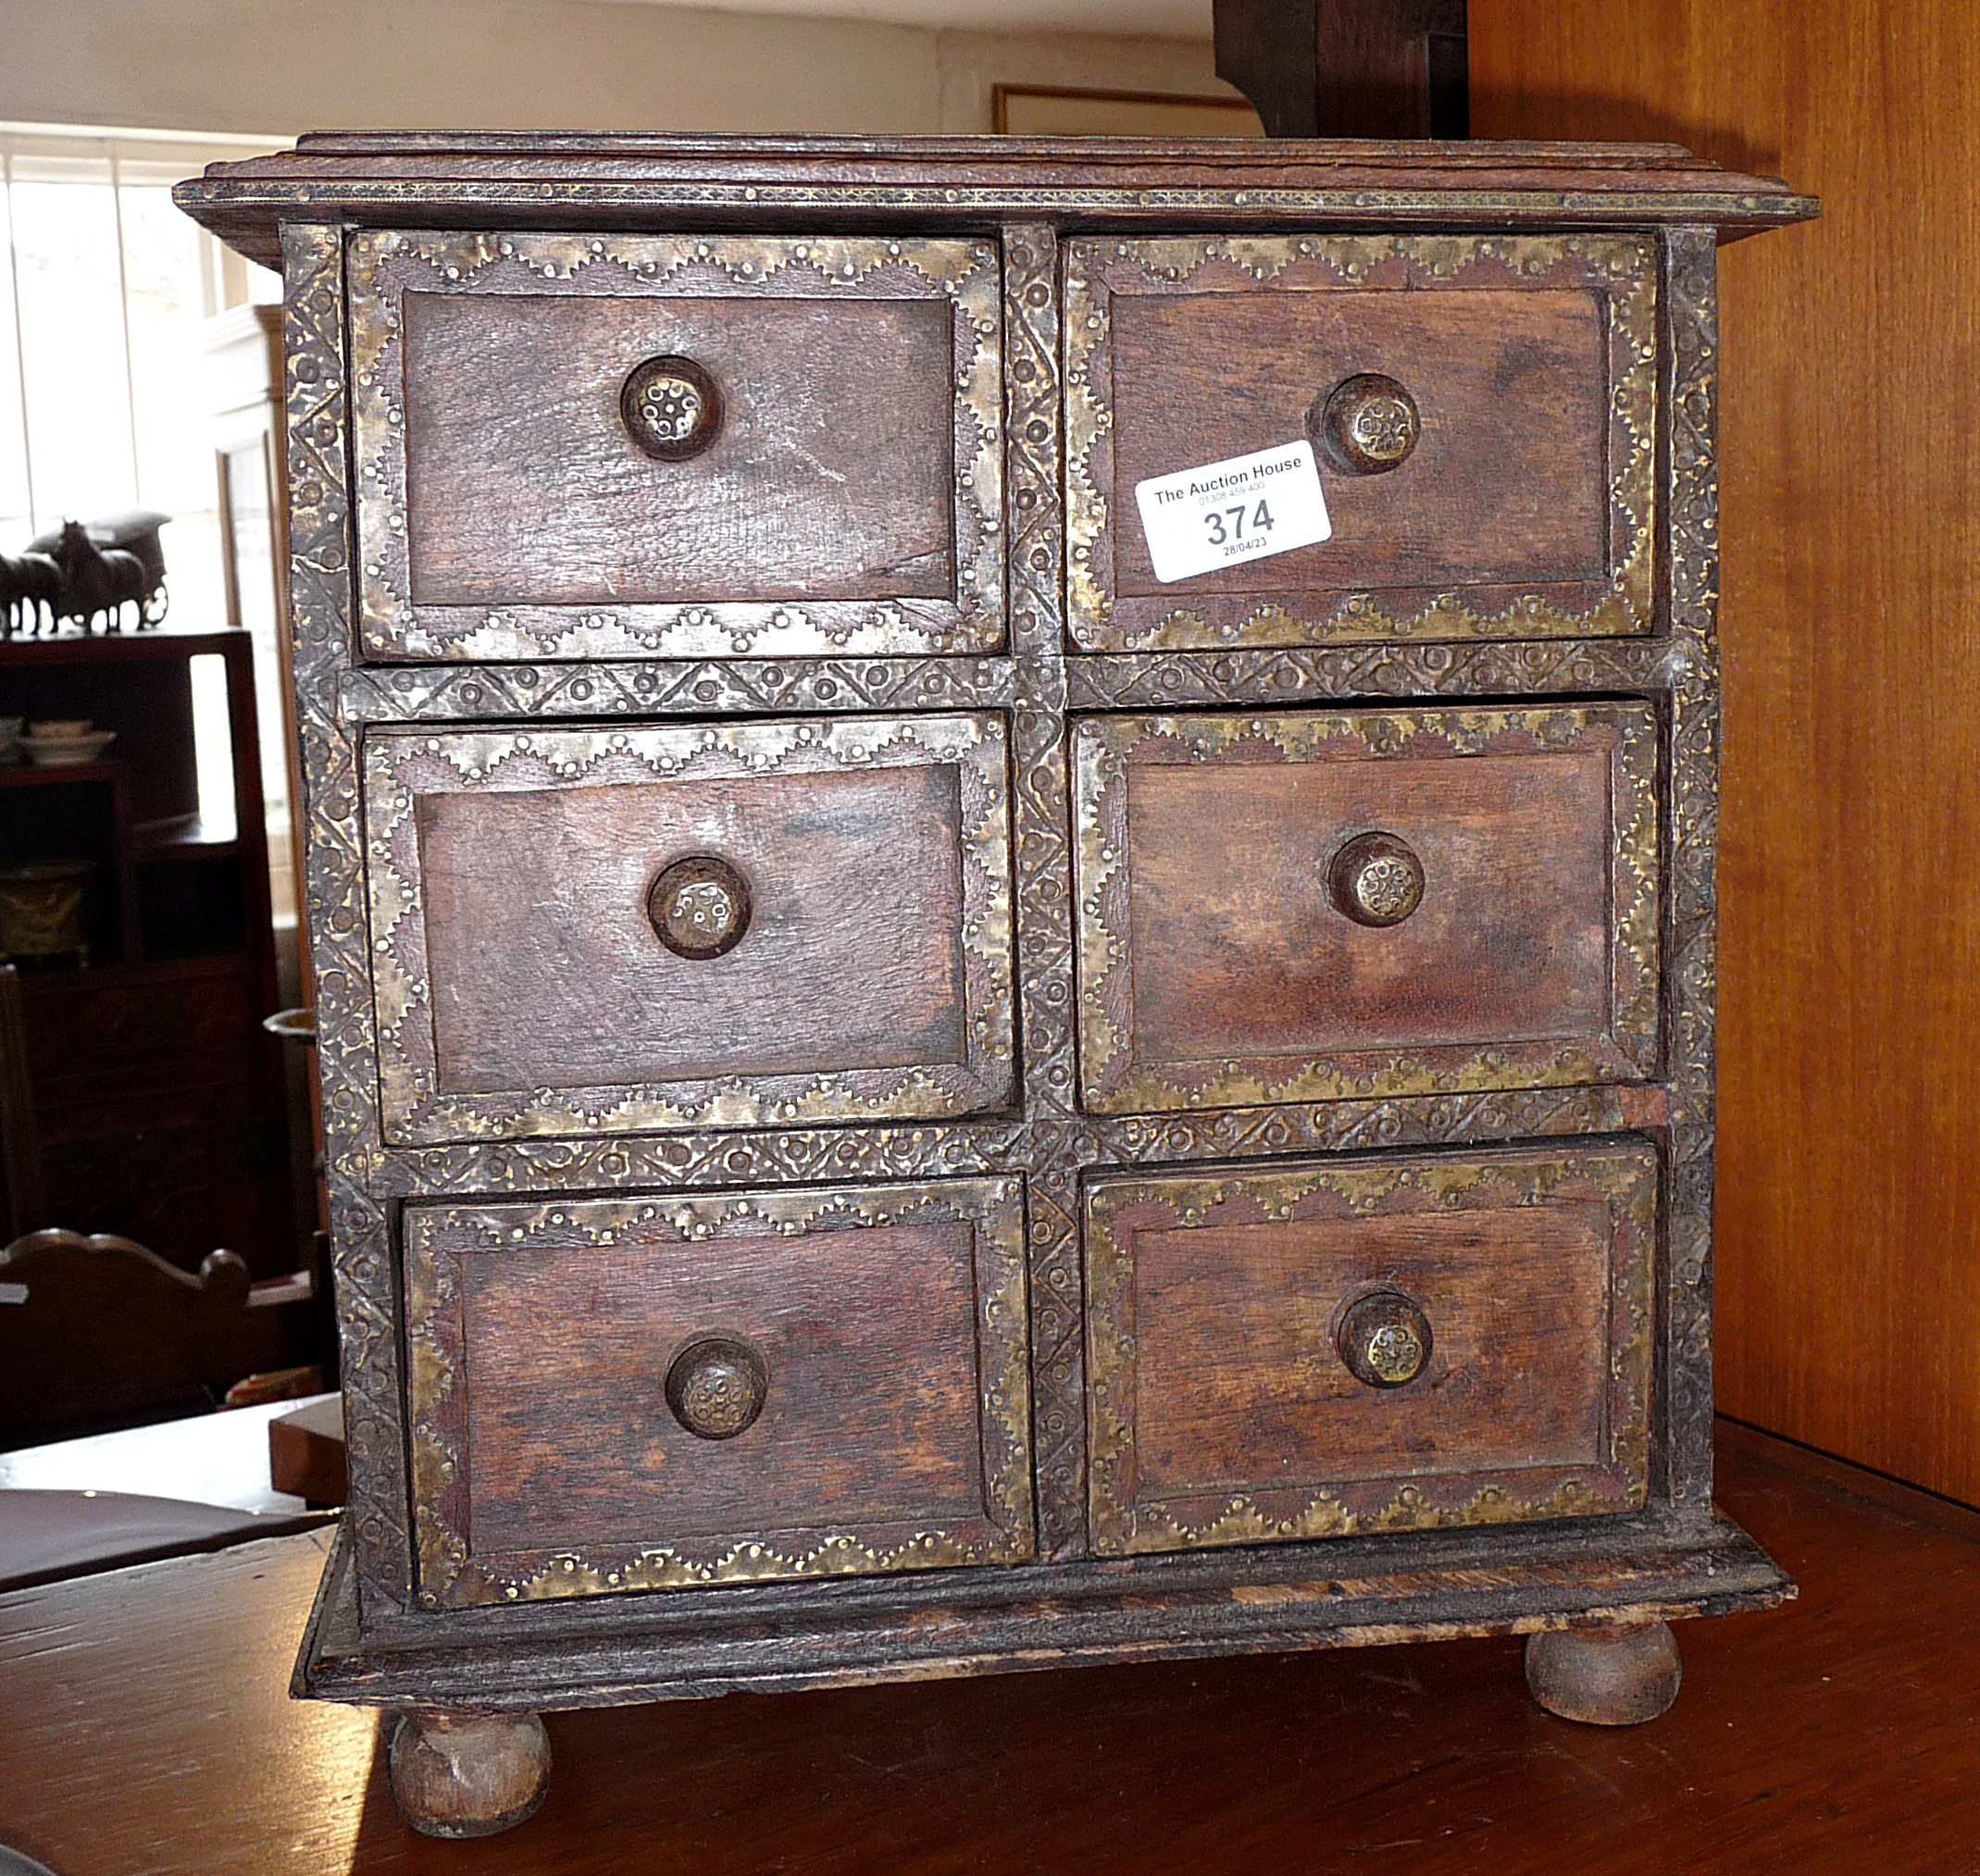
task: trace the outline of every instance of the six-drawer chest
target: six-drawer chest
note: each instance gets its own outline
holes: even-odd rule
[[[307,817],[307,904],[350,1460],[350,1507],[297,1667],[300,1693],[394,1708],[393,1789],[421,1829],[474,1835],[526,1817],[548,1776],[543,1708],[1128,1659],[1525,1632],[1535,1695],[1570,1719],[1650,1719],[1677,1689],[1670,1619],[1770,1605],[1791,1586],[1711,1501],[1711,1266],[1716,800],[1715,242],[1813,213],[1812,202],[1662,146],[933,142],[440,135],[325,136],[181,186],[191,214],[286,279],[289,579]]]

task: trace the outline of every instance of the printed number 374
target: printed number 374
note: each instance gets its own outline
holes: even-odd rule
[[[1266,502],[1261,499],[1252,510],[1247,522],[1248,506],[1241,503],[1224,510],[1206,513],[1202,518],[1209,531],[1210,544],[1215,546],[1242,542],[1248,536],[1269,535],[1274,525]]]

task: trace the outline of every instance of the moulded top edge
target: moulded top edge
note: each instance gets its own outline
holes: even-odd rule
[[[1427,225],[1565,226],[1678,223],[1751,229],[1808,218],[1818,206],[1777,180],[1732,173],[1670,144],[1133,139],[894,139],[582,135],[569,132],[311,133],[292,151],[212,167],[174,192],[181,208],[255,259],[272,259],[281,221],[333,219],[392,226],[449,218],[466,227],[527,219],[543,225],[646,225],[787,213],[904,224],[1020,216],[1066,222],[1299,220],[1309,226]]]

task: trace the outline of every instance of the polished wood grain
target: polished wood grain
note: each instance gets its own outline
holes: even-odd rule
[[[1271,593],[1290,588],[1488,586],[1604,580],[1607,571],[1607,376],[1602,304],[1582,292],[1287,291],[1276,280],[1218,278],[1215,292],[1121,294],[1113,306],[1115,501],[1127,505],[1137,482],[1314,435],[1313,412],[1339,382],[1360,373],[1380,373],[1403,385],[1420,410],[1422,439],[1401,466],[1380,475],[1357,474],[1324,461],[1320,471],[1335,537],[1326,542],[1197,577],[1189,593]],[[1141,529],[1130,524],[1118,533],[1116,578],[1123,597],[1160,594]]]
[[[1685,1691],[1669,1715],[1647,1733],[1567,1725],[1538,1711],[1521,1686],[1516,1639],[1146,1666],[550,1715],[557,1772],[543,1808],[525,1829],[476,1845],[435,1845],[417,1836],[394,1810],[372,1711],[287,1698],[288,1662],[323,1564],[327,1537],[307,1535],[0,1598],[0,1838],[70,1876],[346,1876],[346,1872],[616,1876],[667,1860],[716,1876],[798,1869],[823,1876],[957,1876],[984,1870],[1185,1876],[1273,1866],[1334,1876],[1390,1864],[1436,1876],[1550,1876],[1567,1867],[1633,1876],[1715,1876],[1735,1870],[1859,1876],[1869,1870],[1957,1876],[1980,1863],[1980,1544],[1912,1493],[1888,1509],[1801,1467],[1793,1450],[1725,1428],[1722,1487],[1726,1502],[1791,1564],[1804,1585],[1799,1605],[1765,1619],[1680,1624]]]
[[[953,311],[946,300],[849,300],[411,292],[405,295],[406,439],[413,601],[429,604],[925,597],[953,595]],[[690,462],[656,462],[636,447],[620,415],[620,389],[634,367],[654,355],[684,355],[704,367],[719,384],[724,416],[712,445]]]
[[[648,781],[538,790],[434,789],[416,803],[440,1087],[451,1093],[619,1086],[704,1076],[836,1071],[965,1060],[960,801],[954,767],[932,763],[867,771]],[[682,957],[661,941],[649,913],[649,889],[673,862],[704,854],[728,862],[748,881],[751,911],[742,938],[720,957]]]
[[[1980,108],[1980,42],[1961,8],[1938,5],[1897,15],[1837,0],[1472,0],[1473,122],[1487,136],[1675,136],[1712,157],[1787,174],[1824,199],[1819,223],[1723,255],[1723,629],[1725,683],[1717,1343],[1722,1400],[1743,1417],[1946,1493],[1980,1503],[1980,1227],[1959,1173],[1980,1153],[1980,809],[1970,756],[1980,696],[1969,617],[1980,544],[1980,429],[1966,390],[1980,333],[1980,241],[1969,185]]]

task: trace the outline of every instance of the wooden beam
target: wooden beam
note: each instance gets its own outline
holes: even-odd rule
[[[1216,72],[1250,98],[1272,136],[1402,139],[1466,136],[1465,0],[1214,0]]]

